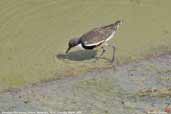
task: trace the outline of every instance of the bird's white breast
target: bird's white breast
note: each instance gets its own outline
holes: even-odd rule
[[[76,46],[77,48],[84,49],[81,44],[80,44]]]

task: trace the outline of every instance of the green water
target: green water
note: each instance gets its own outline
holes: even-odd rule
[[[104,60],[100,60],[95,63],[94,64],[93,59],[81,60],[77,61],[71,60],[63,60],[55,57],[59,54],[64,54],[67,47],[67,42],[70,38],[77,37],[95,27],[112,23],[119,19],[123,19],[124,21],[117,34],[111,41],[117,45],[117,57],[121,63],[138,59],[150,54],[157,54],[163,52],[171,51],[171,39],[170,37],[171,25],[170,21],[171,17],[170,13],[171,7],[170,8],[171,0],[88,0],[84,1],[80,0],[17,0],[0,0],[0,90],[21,86],[25,84],[38,82],[39,81],[52,79],[64,76],[72,76],[94,68],[106,66],[108,63]],[[105,57],[110,58],[112,53],[109,51]]]

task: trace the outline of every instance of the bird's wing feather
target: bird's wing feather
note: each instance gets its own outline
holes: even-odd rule
[[[109,24],[111,25],[107,25],[100,28],[107,29],[114,30],[116,28],[115,25],[116,24]]]
[[[88,46],[97,45],[103,42],[112,34],[113,30],[109,29],[100,28],[97,28],[93,29],[93,30],[86,33],[81,36],[81,39],[84,44],[84,45]]]

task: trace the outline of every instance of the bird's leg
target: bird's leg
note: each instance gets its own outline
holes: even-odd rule
[[[103,47],[101,47],[102,51],[100,55],[97,57],[96,56],[96,60],[99,60],[100,57],[103,56],[103,55],[106,51],[107,50]]]
[[[116,60],[115,55],[116,46],[113,44],[108,46],[112,47],[113,51],[113,54],[111,62],[114,69],[115,71],[116,69],[116,63],[117,65],[115,58]]]
[[[113,55],[111,61],[112,64],[116,61],[115,58],[116,60],[115,55],[116,46],[113,44],[108,45],[111,47],[112,47],[113,51]]]
[[[104,47],[101,47],[102,51],[100,55],[99,56],[99,57],[103,56],[103,55],[106,51]]]
[[[115,49],[116,49],[115,45],[112,45],[113,50],[113,54],[111,62],[114,63],[115,61]]]

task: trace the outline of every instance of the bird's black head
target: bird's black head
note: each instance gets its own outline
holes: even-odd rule
[[[70,49],[78,45],[79,43],[80,45],[80,39],[78,38],[74,38],[70,40],[68,44],[68,50],[67,48],[66,53],[68,53]]]

